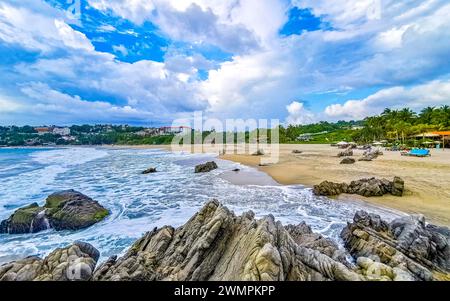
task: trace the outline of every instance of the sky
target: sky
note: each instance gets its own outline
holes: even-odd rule
[[[1,0],[0,5],[0,125],[23,125],[103,123],[146,125],[169,125],[174,119],[189,118],[198,110],[206,117],[224,120],[230,118],[278,119],[284,124],[305,124],[319,121],[356,120],[382,112],[386,107],[397,108],[409,107],[417,111],[428,106],[450,105],[450,1],[444,0],[134,0]]]

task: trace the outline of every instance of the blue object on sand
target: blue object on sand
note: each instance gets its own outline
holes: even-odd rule
[[[427,149],[413,149],[407,154],[410,156],[423,157],[430,156],[430,151]]]

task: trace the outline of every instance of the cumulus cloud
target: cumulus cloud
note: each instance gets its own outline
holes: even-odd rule
[[[399,87],[384,89],[363,99],[357,100],[350,100],[342,104],[334,104],[326,107],[325,112],[329,117],[338,118],[357,119],[361,119],[367,116],[379,114],[387,107],[392,108],[401,108],[407,106],[413,109],[419,109],[430,106],[450,105],[450,81],[434,81],[411,88]]]
[[[301,102],[294,101],[286,107],[287,110],[289,115],[286,119],[286,124],[289,125],[299,125],[310,124],[316,121],[315,118],[314,114],[305,108],[303,103]]]

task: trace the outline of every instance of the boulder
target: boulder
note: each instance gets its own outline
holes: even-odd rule
[[[264,151],[265,150],[259,149],[254,153],[251,155],[256,156],[263,156],[265,154]]]
[[[336,183],[325,181],[319,184],[314,186],[313,191],[315,195],[324,196],[334,196],[338,195],[342,193],[352,194],[356,194],[367,197],[380,196],[387,194],[391,194],[397,196],[402,196],[404,189],[404,182],[400,177],[395,177],[393,182],[386,179],[380,179],[374,178],[362,179],[348,183]]]
[[[15,234],[35,233],[49,228],[49,223],[45,215],[45,208],[39,207],[37,203],[33,203],[33,204],[19,209],[14,212],[8,219],[1,222],[0,225],[0,233]]]
[[[195,173],[200,173],[209,172],[218,168],[217,164],[213,161],[198,165],[195,168]]]
[[[347,148],[347,149],[341,152],[339,152],[337,156],[340,157],[354,156],[353,155],[353,150],[351,148]]]
[[[109,214],[108,210],[107,210],[97,202],[79,192],[72,190],[68,190],[52,194],[47,198],[45,206],[46,210],[46,215],[50,221],[50,226],[56,230],[76,230],[86,228],[106,218]]]
[[[341,164],[353,164],[357,161],[356,160],[352,158],[347,157],[343,159],[340,163]]]
[[[435,226],[427,227],[423,216],[408,216],[396,219],[389,223],[382,220],[379,216],[362,211],[358,211],[355,215],[353,222],[348,224],[341,233],[345,246],[363,269],[362,274],[371,274],[371,277],[381,277],[385,276],[393,280],[449,280],[450,266],[450,238],[448,229]],[[375,258],[378,263],[368,260],[363,257]]]
[[[34,256],[6,264],[0,266],[0,281],[85,281],[90,280],[94,271],[100,253],[94,247],[89,244],[81,242],[76,242],[72,245],[61,249],[57,249],[51,253],[44,259]]]
[[[119,281],[144,280],[211,281],[294,280],[361,280],[362,277],[342,263],[332,258],[337,251],[336,245],[322,237],[312,236],[302,225],[285,228],[271,216],[256,221],[252,212],[245,213],[241,216],[236,216],[217,201],[210,201],[184,225],[178,228],[168,226],[150,231],[134,244],[122,258],[111,258],[99,267],[94,274],[94,280],[114,280]]]
[[[153,167],[151,167],[147,169],[142,172],[142,174],[146,174],[155,173],[157,172],[157,169]]]

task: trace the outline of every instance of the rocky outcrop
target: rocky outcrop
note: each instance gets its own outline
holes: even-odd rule
[[[85,281],[90,280],[94,271],[99,256],[99,252],[89,244],[81,242],[76,242],[72,245],[62,249],[57,249],[51,253],[44,259],[34,256],[0,266],[0,281]]]
[[[45,215],[45,208],[39,207],[37,203],[34,203],[30,205],[19,209],[14,212],[8,219],[1,222],[0,225],[0,233],[18,234],[29,233],[35,233],[49,228],[49,223]]]
[[[404,182],[400,177],[395,177],[393,181],[390,181],[386,179],[375,179],[377,178],[362,179],[357,181],[353,181],[349,184],[345,183],[336,183],[325,181],[318,185],[315,185],[313,189],[313,194],[321,196],[335,196],[343,193],[352,194],[356,194],[367,197],[380,196],[387,194],[391,194],[397,196],[402,196],[404,189]]]
[[[153,229],[133,244],[123,257],[112,256],[94,270],[100,253],[89,244],[77,242],[66,248],[55,250],[44,259],[31,257],[0,266],[0,281],[56,280],[139,281],[175,280],[180,281],[197,280],[201,281],[210,280],[224,281],[229,280],[283,280],[306,281],[343,280],[348,281],[371,280],[407,281],[414,280],[450,280],[450,229],[425,224],[422,216],[409,216],[387,223],[378,216],[361,211],[356,212],[353,223],[349,223],[340,234],[349,253],[338,247],[335,242],[314,232],[304,223],[284,227],[271,216],[257,220],[251,211],[238,217],[217,201],[210,201],[184,225],[178,228],[168,226]],[[346,261],[351,254],[356,264]]]
[[[362,157],[357,160],[360,161],[371,161],[377,158],[379,157],[377,156],[383,155],[383,152],[377,149],[375,150],[369,150],[364,152]]]
[[[350,148],[348,148],[343,151],[339,152],[337,156],[340,157],[354,156],[353,155],[353,150]]]
[[[346,157],[339,163],[342,164],[353,164],[357,161],[355,159],[347,157]]]
[[[97,269],[94,275],[94,280],[176,280],[180,281],[193,280],[341,280],[360,280],[362,277],[332,257],[339,257],[336,245],[322,238],[314,236],[301,225],[286,229],[271,216],[256,220],[251,212],[238,217],[216,201],[211,201],[183,226],[177,229],[170,227],[155,229],[136,242],[122,258],[111,258]]]
[[[396,219],[389,224],[376,215],[359,210],[354,216],[353,223],[349,223],[346,228],[342,231],[341,236],[350,254],[356,258],[362,274],[382,280],[450,280],[450,232],[448,228],[443,228],[426,224],[423,216],[408,216]]]
[[[200,173],[209,172],[218,168],[217,164],[213,161],[198,165],[195,168],[195,173]]]
[[[157,169],[153,167],[151,167],[147,169],[142,172],[142,174],[146,174],[155,173],[157,172]]]
[[[104,219],[110,213],[97,202],[79,192],[72,190],[67,190],[50,195],[46,200],[44,207],[40,207],[35,203],[29,206],[19,209],[9,218],[1,222],[0,227],[0,233],[19,234],[34,233],[51,228],[58,230],[76,230],[88,227]]]
[[[46,211],[51,227],[57,230],[76,230],[86,228],[102,220],[109,215],[109,212],[97,202],[79,192],[72,190],[67,190],[50,195],[47,199],[45,205]]]

